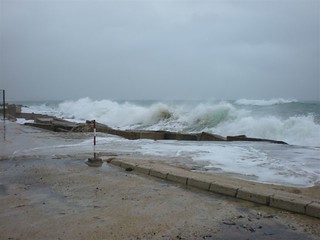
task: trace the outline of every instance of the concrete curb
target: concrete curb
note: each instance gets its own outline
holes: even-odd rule
[[[107,161],[113,165],[118,166],[127,170],[133,171],[166,180],[182,184],[188,186],[215,193],[233,197],[244,200],[277,208],[318,218],[320,218],[320,203],[304,196],[273,189],[268,189],[264,184],[254,183],[248,184],[243,186],[238,180],[221,178],[214,175],[210,176],[199,173],[190,172],[190,171],[166,165],[151,163],[133,163],[133,161],[114,158]]]
[[[243,187],[239,189],[236,197],[240,199],[246,200],[257,203],[266,205],[270,205],[270,197],[273,196],[274,192],[270,191],[262,191],[258,189],[254,189],[245,187]]]
[[[222,183],[213,182],[210,187],[210,191],[215,193],[222,194],[227,196],[236,197],[239,189],[240,188],[236,186],[228,183]]]

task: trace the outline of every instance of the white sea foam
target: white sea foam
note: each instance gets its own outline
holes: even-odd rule
[[[194,165],[198,164],[205,167],[198,170],[207,172],[220,173],[230,173],[235,175],[240,178],[261,182],[287,185],[294,186],[311,186],[320,184],[320,172],[318,168],[320,161],[318,156],[320,149],[304,148],[293,146],[255,143],[225,143],[203,142],[160,141],[144,140],[131,141],[118,138],[104,138],[98,140],[99,149],[103,151],[107,148],[114,150],[118,152],[127,153],[132,151],[147,155],[166,157],[177,157],[181,159],[194,159]]]
[[[75,121],[82,121],[94,119],[111,127],[123,129],[170,130],[168,131],[197,132],[205,131],[225,136],[230,135],[237,135],[244,134],[250,137],[266,138],[285,141],[291,144],[307,146],[320,147],[320,112],[309,112],[305,110],[312,105],[304,105],[298,106],[294,100],[275,99],[266,101],[264,100],[239,100],[234,103],[225,101],[219,102],[180,102],[176,103],[160,102],[150,102],[143,104],[139,104],[131,102],[119,102],[108,100],[92,100],[88,98],[84,98],[74,101],[66,101],[56,105],[49,105],[43,104],[22,109],[24,111],[51,114],[67,119],[72,119]],[[240,103],[250,103],[256,106],[248,105],[241,107]],[[264,108],[265,104],[269,106],[267,109]],[[257,104],[261,106],[257,108]]]
[[[282,119],[275,116],[257,117],[249,115],[239,117],[233,120],[224,122],[215,128],[211,128],[211,132],[214,132],[218,134],[231,135],[239,135],[243,134],[254,137],[263,138],[273,139],[285,141],[291,144],[297,145],[319,147],[320,145],[320,125],[316,123],[314,118],[312,115],[304,116],[294,116],[287,119]]]
[[[187,158],[206,165],[202,170],[225,173],[239,174],[239,176],[253,180],[279,184],[307,186],[320,185],[320,173],[319,169],[320,159],[320,122],[319,103],[308,104],[292,101],[273,100],[268,102],[257,102],[245,105],[240,104],[242,100],[236,103],[224,101],[218,102],[145,102],[141,103],[127,102],[119,102],[108,100],[92,100],[85,98],[74,101],[67,101],[57,104],[46,104],[32,105],[22,111],[51,114],[62,118],[80,121],[95,119],[114,128],[133,129],[166,130],[188,132],[198,132],[205,131],[225,136],[244,134],[250,137],[268,138],[278,140],[282,140],[298,146],[254,143],[243,143],[235,142],[229,143],[163,141],[141,140],[131,141],[118,137],[102,136],[98,132],[97,151],[111,151],[129,154],[133,152],[157,156]],[[33,149],[34,152],[52,153],[87,152],[92,150],[92,138],[79,144],[60,146],[61,145]]]
[[[194,160],[193,166],[199,164],[198,171],[212,172],[217,174],[224,173],[228,173],[240,178],[261,182],[287,185],[292,186],[311,186],[320,184],[320,171],[318,167],[320,162],[319,155],[320,149],[306,148],[294,146],[254,143],[227,143],[205,142],[179,141],[157,141],[141,139],[133,141],[114,136],[98,133],[96,149],[97,152],[112,152],[120,154],[126,154],[139,153],[144,155],[148,155],[166,157],[175,157],[181,159],[190,159]],[[47,146],[42,146],[30,149],[22,149],[14,152],[13,157],[28,155],[59,155],[79,153],[88,153],[93,151],[92,139],[78,141],[74,139],[71,143],[60,144]]]
[[[281,104],[297,102],[298,101],[294,99],[290,99],[276,98],[278,99],[262,100],[256,100],[246,99],[242,99],[235,101],[236,104],[241,105],[247,105],[264,106],[268,106],[272,105]]]
[[[29,123],[34,123],[34,120],[27,120],[23,118],[18,118],[17,117],[16,122],[20,124]]]
[[[44,103],[42,104],[34,104],[22,107],[22,112],[27,113],[35,113],[42,114],[55,115],[57,114],[57,110],[55,106],[51,106]]]

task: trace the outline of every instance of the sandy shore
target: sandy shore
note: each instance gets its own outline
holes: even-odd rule
[[[90,157],[90,153],[76,153],[61,155],[51,155],[35,154],[29,155],[15,154],[17,150],[26,149],[58,144],[75,143],[80,140],[73,137],[64,136],[12,123],[1,126],[0,187],[0,225],[1,239],[320,239],[320,223],[318,219],[273,208],[184,186],[134,172],[128,172],[121,168],[105,163],[99,168],[91,168],[84,164],[85,160]],[[309,192],[311,197],[319,192]]]

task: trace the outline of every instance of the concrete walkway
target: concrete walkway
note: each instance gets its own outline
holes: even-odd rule
[[[237,198],[244,200],[277,208],[301,214],[305,214],[313,217],[320,218],[320,194],[319,187],[304,189],[252,182],[209,174],[199,173],[193,172],[183,169],[150,161],[142,160],[127,156],[108,158],[107,162],[125,169],[129,171],[133,171],[174,182],[204,190]]]
[[[297,214],[239,199],[240,188],[258,185],[253,183],[246,185],[246,181],[228,179],[222,176],[215,176],[191,172],[177,167],[171,167],[169,163],[147,156],[138,156],[133,152],[125,156],[117,152],[104,153],[104,160],[109,160],[112,164],[103,163],[101,167],[89,167],[84,163],[93,154],[83,149],[69,147],[82,142],[87,137],[82,133],[54,133],[9,122],[0,126],[0,239],[72,239],[106,239],[115,240],[130,239],[134,240],[141,239],[169,240],[173,239],[216,240],[262,239],[297,240],[315,240],[320,238],[320,219],[301,214]],[[302,189],[291,188],[280,186],[266,185],[266,189],[273,189],[319,200],[319,187]],[[238,198],[212,193],[214,184],[223,182],[232,186],[238,186],[235,194]],[[46,146],[69,146],[54,151]]]

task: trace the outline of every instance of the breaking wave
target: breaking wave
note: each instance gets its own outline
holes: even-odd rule
[[[242,99],[235,101],[235,104],[242,105],[247,105],[264,106],[268,106],[272,105],[281,104],[292,103],[297,102],[297,100],[291,99],[287,99],[277,98],[279,99],[261,100],[256,100]]]
[[[54,105],[43,104],[30,106],[23,111],[34,112],[49,113],[65,119],[72,119],[76,121],[82,121],[95,119],[99,122],[106,124],[113,128],[128,129],[165,130],[187,132],[196,132],[205,131],[226,136],[244,134],[251,137],[266,138],[285,141],[291,144],[306,146],[320,147],[320,116],[319,103],[306,105],[305,103],[297,104],[296,100],[291,100],[275,99],[267,101],[263,100],[247,100],[243,99],[235,102],[222,101],[218,102],[156,102],[152,101],[134,102],[120,102],[108,100],[92,100],[89,98],[84,98],[74,101],[67,101]],[[262,106],[269,106],[267,110]]]

